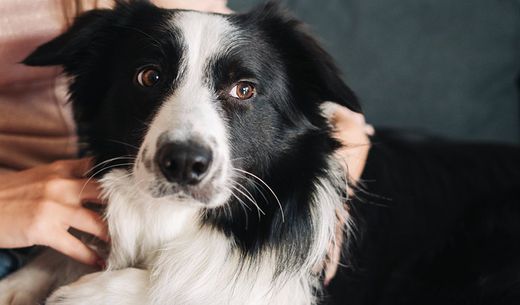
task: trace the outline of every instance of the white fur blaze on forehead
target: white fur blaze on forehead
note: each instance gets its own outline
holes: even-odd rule
[[[185,67],[189,70],[184,72],[190,74],[197,74],[202,77],[209,60],[216,55],[226,53],[231,45],[231,39],[237,30],[224,16],[207,14],[196,12],[183,12],[175,15],[171,22],[174,27],[178,29],[182,36],[183,42],[183,47],[188,48],[183,55]]]
[[[223,120],[219,115],[214,102],[216,98],[214,90],[206,79],[207,75],[207,67],[211,59],[221,54],[225,54],[231,45],[228,38],[235,29],[224,16],[187,11],[175,13],[170,22],[170,29],[175,28],[180,35],[183,49],[176,88],[172,95],[166,98],[151,127],[150,133],[152,140],[157,140],[160,135],[167,131],[169,140],[178,140],[183,141],[195,136],[204,138],[213,141],[225,134]]]
[[[181,36],[183,52],[180,67],[180,76],[174,92],[165,102],[158,114],[152,128],[159,127],[161,132],[168,131],[170,140],[186,140],[194,136],[204,138],[211,141],[218,141],[225,134],[223,118],[219,115],[215,103],[216,97],[215,90],[207,79],[207,69],[211,59],[226,53],[231,45],[228,38],[235,30],[224,16],[193,12],[180,12],[171,19],[171,26],[177,29]]]

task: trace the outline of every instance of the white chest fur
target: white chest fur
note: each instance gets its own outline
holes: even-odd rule
[[[201,226],[199,217],[200,211],[195,205],[171,203],[148,197],[138,191],[126,172],[117,170],[107,175],[102,181],[106,196],[110,203],[107,213],[113,247],[108,261],[109,270],[115,270],[131,267],[143,268],[149,271],[145,294],[149,304],[226,305],[259,304],[285,304],[308,305],[316,303],[312,292],[319,287],[319,279],[312,270],[325,258],[327,248],[333,238],[336,221],[335,212],[341,201],[331,182],[327,179],[320,179],[314,199],[319,201],[313,211],[316,231],[313,246],[308,260],[299,271],[275,276],[275,263],[276,251],[266,251],[258,260],[250,261],[239,254],[231,239],[214,230]]]

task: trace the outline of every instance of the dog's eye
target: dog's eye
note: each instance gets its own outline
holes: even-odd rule
[[[160,78],[160,74],[159,70],[155,67],[145,67],[138,72],[136,76],[136,80],[139,85],[143,87],[152,87],[156,85],[159,82]]]
[[[232,97],[242,100],[246,100],[251,98],[254,96],[255,92],[255,87],[252,83],[243,81],[242,81],[240,82],[239,82],[233,87],[229,93]]]

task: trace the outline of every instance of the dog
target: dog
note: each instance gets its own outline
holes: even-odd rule
[[[340,147],[323,112],[327,101],[335,101],[355,111],[361,111],[354,94],[344,83],[330,57],[306,31],[301,23],[281,11],[276,4],[270,3],[248,14],[225,15],[162,9],[143,1],[129,1],[109,10],[93,10],[79,17],[67,32],[40,47],[23,62],[30,66],[62,65],[66,74],[71,77],[70,95],[81,143],[86,143],[86,152],[95,158],[95,166],[109,204],[106,215],[111,237],[111,249],[107,267],[111,275],[100,277],[80,289],[77,283],[59,289],[45,304],[315,304],[322,277],[321,270],[339,222],[348,223],[344,209],[346,179],[333,153]],[[74,279],[86,272],[71,272],[67,275],[57,275],[57,280],[46,278],[43,290],[50,290]],[[59,259],[38,259],[44,265]],[[16,273],[9,281],[18,284]],[[35,292],[35,300],[44,294]]]
[[[347,199],[347,175],[335,155],[340,146],[326,117],[330,100],[356,111],[362,111],[355,96],[342,80],[332,60],[300,22],[271,2],[246,14],[224,15],[161,9],[141,1],[118,4],[113,10],[94,10],[80,16],[66,33],[40,47],[23,62],[33,66],[62,65],[66,74],[71,77],[70,96],[80,137],[87,153],[95,158],[96,177],[100,178],[108,204],[106,215],[112,240],[107,271],[79,277],[94,271],[48,251],[0,284],[0,291],[12,301],[0,304],[34,304],[54,291],[45,304],[259,304],[520,304],[519,150],[515,146],[464,144],[377,129],[362,181],[356,187],[356,197]],[[326,290],[322,282],[331,251],[340,239],[344,265]]]

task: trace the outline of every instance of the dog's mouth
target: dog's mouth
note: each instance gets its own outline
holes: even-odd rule
[[[177,202],[190,203],[199,203],[205,206],[211,206],[220,205],[213,199],[220,193],[226,192],[224,186],[212,181],[220,179],[210,179],[204,184],[194,186],[188,185],[183,185],[175,183],[170,183],[166,182],[161,177],[151,182],[147,192],[154,198],[159,198],[166,199]]]

